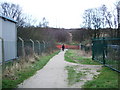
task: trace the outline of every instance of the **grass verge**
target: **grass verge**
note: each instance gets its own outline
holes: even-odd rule
[[[81,81],[80,78],[85,75],[84,73],[80,71],[76,71],[74,66],[66,66],[66,68],[68,72],[68,79],[67,77],[68,81],[68,85],[72,85],[76,83],[77,82]]]
[[[69,62],[75,63],[77,62],[73,60],[74,54],[75,54],[74,51],[70,50],[67,50],[65,54],[65,60]]]
[[[118,88],[118,80],[119,80],[118,78],[120,75],[118,72],[112,70],[107,67],[102,67],[102,69],[97,72],[100,72],[100,74],[96,76],[96,74],[93,79],[94,80],[89,81],[84,84],[82,88]],[[83,64],[92,65],[102,65],[97,62],[92,60],[91,58],[80,56],[79,53],[78,54],[76,50],[68,50],[65,54],[65,60],[69,62],[79,63]],[[68,73],[68,80],[70,84],[73,83],[71,84],[75,83],[74,77],[75,75],[73,74],[76,74],[76,70],[75,72],[74,68],[69,68]]]
[[[67,52],[66,50],[65,56],[65,60],[69,62],[76,63],[78,63],[90,65],[101,65],[97,62],[92,60],[92,58],[87,57],[79,56],[77,50],[68,50]]]
[[[36,72],[37,71],[43,68],[47,63],[54,55],[58,54],[59,51],[55,52],[49,55],[45,56],[41,56],[39,60],[38,60],[34,63],[28,67],[24,69],[23,69],[20,71],[16,71],[15,75],[16,77],[16,78],[14,81],[12,78],[6,77],[4,76],[2,79],[2,88],[16,88],[18,84],[22,83],[25,79],[27,79],[31,76],[33,76]]]
[[[83,87],[84,88],[118,88],[118,73],[117,72],[112,70],[107,67],[103,67],[101,71],[100,70],[101,73],[97,76],[98,77],[94,76],[94,79],[91,81],[86,82]]]

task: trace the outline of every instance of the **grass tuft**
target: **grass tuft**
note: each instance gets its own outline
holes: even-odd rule
[[[67,77],[68,81],[68,85],[72,85],[76,83],[76,82],[80,82],[81,81],[81,77],[85,75],[84,73],[80,71],[76,71],[74,66],[66,66],[66,68],[68,72],[68,79]]]

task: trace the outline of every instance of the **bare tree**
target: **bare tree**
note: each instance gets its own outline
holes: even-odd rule
[[[83,19],[84,17],[84,22],[83,22],[86,28],[89,29],[94,29],[94,37],[98,36],[99,38],[99,31],[95,31],[101,28],[101,19],[99,10],[97,8],[93,8],[91,9],[85,10],[84,15]]]
[[[17,28],[18,27],[24,26],[26,17],[22,14],[22,9],[19,5],[7,3],[8,2],[5,2],[1,4],[1,7],[2,9],[0,13],[4,16],[12,18],[18,22],[17,24]]]
[[[111,37],[117,36],[116,35],[117,32],[111,28],[117,28],[118,24],[117,26],[118,21],[117,23],[118,19],[117,21],[117,15],[116,10],[117,12],[116,6],[115,8],[112,12],[112,10],[107,10],[109,9],[105,6],[107,5],[102,5],[101,7],[89,9],[85,10],[83,20],[84,18],[84,22],[82,23],[84,23],[84,27],[88,28],[86,29],[90,29],[90,28],[94,30],[94,37],[97,37],[95,36],[99,37],[100,33],[100,31],[99,33],[100,29],[105,28],[103,29],[108,28],[111,30],[109,34]]]
[[[92,9],[89,9],[85,10],[85,11],[83,15],[84,20],[83,24],[84,22],[84,27],[88,28],[86,29],[91,29],[92,27],[92,21],[91,23],[92,15]]]
[[[47,21],[45,17],[43,17],[41,24],[41,26],[46,28],[47,27],[48,27],[49,22]]]
[[[100,8],[101,20],[102,28],[105,28],[105,25],[106,21],[105,16],[107,9],[106,5],[102,5]]]

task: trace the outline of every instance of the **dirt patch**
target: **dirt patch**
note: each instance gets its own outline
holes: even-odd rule
[[[18,85],[18,88],[81,88],[84,83],[90,80],[92,80],[95,75],[97,76],[99,74],[98,70],[101,69],[101,66],[97,65],[86,65],[74,63],[71,63],[64,60],[64,53],[67,51],[65,50],[66,51],[62,51],[57,55],[56,55],[52,58],[51,59],[47,64],[47,65],[42,68],[44,69],[39,70],[35,75],[26,80],[22,83]],[[84,73],[84,77],[82,74],[82,77],[81,77],[79,82],[77,82],[74,84],[70,86],[68,84],[67,75],[68,77],[67,70],[64,68],[67,66],[74,67],[75,71],[80,73],[80,72]],[[81,51],[78,51],[81,56],[82,55],[85,53],[80,53]]]
[[[84,74],[84,76],[80,77],[80,78],[79,82],[76,82],[72,85],[68,87],[73,88],[83,88],[81,87],[85,84],[84,83],[93,79],[93,77],[97,77],[98,75],[99,74],[100,74],[99,70],[101,69],[101,65],[82,65],[84,64],[74,65],[69,63],[69,65],[67,66],[73,67],[76,72],[80,72]]]

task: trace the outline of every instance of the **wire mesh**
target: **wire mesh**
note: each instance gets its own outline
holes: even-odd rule
[[[17,46],[17,56],[19,57],[23,57],[25,53],[25,56],[33,55],[34,54],[41,55],[43,53],[48,53],[55,49],[56,49],[55,43],[54,45],[53,43],[55,42],[40,42],[36,40],[35,42],[34,40],[34,46],[33,44],[30,40],[26,41],[24,41],[24,47],[22,47],[22,42],[19,40],[18,39]]]
[[[93,39],[92,43],[93,41],[92,52],[92,56],[93,60],[99,61],[101,63],[119,72],[120,72],[120,65],[119,67],[120,63],[120,38],[102,38],[98,39]]]

